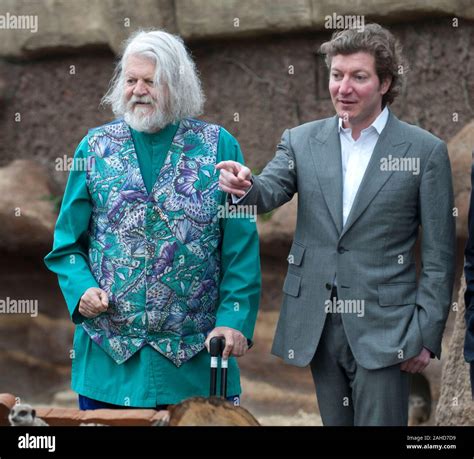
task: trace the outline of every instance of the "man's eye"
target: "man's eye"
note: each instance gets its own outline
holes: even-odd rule
[[[335,73],[333,73],[332,76],[332,78],[336,79],[340,78],[340,75]]]
[[[362,75],[357,75],[356,78],[358,81],[362,81],[366,79],[366,76]]]
[[[153,85],[153,80],[146,80],[146,83],[150,85]]]

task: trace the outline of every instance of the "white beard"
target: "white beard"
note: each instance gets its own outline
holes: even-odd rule
[[[135,130],[141,132],[151,133],[156,132],[162,129],[167,126],[169,122],[163,114],[155,108],[150,114],[142,114],[140,108],[137,108],[133,111],[126,111],[124,115],[124,119],[127,124]]]
[[[161,111],[157,103],[152,101],[149,97],[139,98],[141,97],[132,97],[132,99],[127,103],[124,115],[124,119],[127,124],[135,130],[140,132],[153,133],[162,129],[168,125],[171,121],[168,116]],[[134,104],[135,101],[152,102],[152,111],[149,110],[150,106],[144,109],[139,105]]]

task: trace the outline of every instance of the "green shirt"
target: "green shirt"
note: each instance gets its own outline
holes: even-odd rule
[[[147,344],[120,366],[91,340],[80,324],[84,319],[78,311],[79,298],[89,287],[99,287],[89,268],[87,250],[87,234],[92,211],[92,204],[86,184],[86,171],[76,167],[70,173],[55,230],[53,250],[44,258],[49,269],[56,273],[72,319],[76,326],[74,337],[71,387],[75,392],[93,399],[119,405],[138,407],[152,407],[163,404],[174,404],[192,396],[209,396],[210,357],[205,349],[179,368]],[[222,268],[216,326],[226,326],[239,330],[248,338],[252,339],[258,307],[261,283],[258,236],[255,222],[248,218],[222,218],[220,222],[222,231],[221,260]],[[150,192],[166,157],[178,125],[168,126],[156,134],[147,134],[131,130],[140,168],[146,188]],[[216,161],[231,160],[243,163],[243,158],[238,142],[225,129],[221,128]],[[239,368],[236,359],[232,357],[229,362],[227,395],[236,395],[241,393]],[[75,160],[88,157],[87,135],[79,145],[75,154]]]

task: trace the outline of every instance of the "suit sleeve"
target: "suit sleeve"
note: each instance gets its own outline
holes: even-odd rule
[[[72,321],[77,324],[81,323],[85,318],[78,311],[79,301],[83,293],[90,287],[99,287],[89,267],[86,244],[88,228],[92,210],[92,205],[86,182],[86,172],[83,168],[73,167],[70,173],[63,198],[60,213],[55,227],[53,247],[52,251],[45,257],[44,261],[49,270],[57,274],[60,287],[66,302]],[[87,157],[87,137],[82,140],[76,151],[73,164],[85,164],[81,161],[75,161]]]
[[[423,341],[423,345],[440,359],[442,338],[451,303],[455,271],[455,251],[456,247],[455,218],[453,214],[454,202],[451,169],[447,149],[444,142],[440,142],[434,148],[429,157],[422,175],[419,198],[420,214],[422,231],[421,252],[422,266],[416,301],[419,308],[419,323]]]
[[[465,303],[465,309],[466,331],[464,347],[464,356],[467,362],[474,362],[474,306],[473,302],[474,294],[474,217],[474,203],[473,199],[474,193],[474,161],[471,167],[471,194],[468,221],[468,239],[465,250],[465,261],[464,270],[466,282],[466,289],[464,297]]]
[[[285,130],[280,143],[277,148],[274,158],[269,162],[260,175],[252,177],[253,184],[248,193],[237,203],[245,205],[256,205],[258,213],[267,213],[291,200],[297,189],[296,161],[294,153],[291,146],[291,137],[290,130]]]
[[[219,305],[216,318],[216,326],[226,326],[238,330],[249,339],[252,340],[259,305],[261,286],[261,278],[259,248],[259,241],[256,224],[256,213],[238,217],[229,213],[227,219],[225,215],[220,220],[222,233],[221,252],[221,276],[219,288]],[[233,160],[243,164],[244,160],[238,143],[227,131],[221,129],[218,154],[218,160]],[[225,206],[226,196],[223,192],[221,204]]]

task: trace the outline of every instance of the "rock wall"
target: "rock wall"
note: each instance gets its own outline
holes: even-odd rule
[[[321,43],[329,37],[328,31],[308,34],[271,36],[259,39],[226,40],[193,42],[191,48],[202,76],[207,98],[204,119],[224,125],[240,142],[247,161],[252,168],[261,169],[271,158],[284,129],[315,119],[334,115],[327,91],[327,72],[321,60],[315,53]],[[114,56],[111,52],[88,50],[77,55],[63,54],[22,62],[0,61],[0,79],[9,84],[0,109],[0,129],[2,136],[0,147],[0,167],[16,159],[34,159],[45,167],[54,183],[64,188],[68,172],[55,171],[55,160],[65,155],[72,156],[75,148],[88,129],[110,120],[113,115],[107,110],[99,109],[100,100],[106,90],[113,70]],[[391,29],[403,42],[410,68],[407,85],[402,95],[393,105],[393,111],[405,121],[417,124],[447,141],[474,117],[473,58],[469,50],[473,42],[473,24],[454,30],[447,19],[433,19],[421,23],[392,25]]]
[[[465,331],[466,331],[464,316],[465,309],[464,296],[466,285],[464,277],[463,277],[457,300],[458,308],[456,315],[455,324],[444,365],[441,386],[441,394],[436,413],[436,425],[474,425],[474,403],[472,399],[469,372],[469,365],[464,360],[463,351]]]
[[[0,14],[9,14],[6,23],[14,25],[13,17],[33,15],[37,17],[36,28],[33,22],[30,28],[7,34],[0,42],[0,56],[15,57],[37,56],[54,53],[62,49],[79,49],[83,47],[107,47],[115,52],[119,51],[121,42],[130,32],[138,27],[164,28],[171,32],[180,34],[184,39],[213,39],[227,37],[231,38],[313,30],[317,31],[324,30],[329,25],[327,17],[337,15],[364,16],[364,21],[380,21],[385,22],[410,21],[435,17],[456,17],[460,19],[474,19],[474,4],[469,0],[360,0],[356,2],[349,0],[134,0],[85,0],[74,2],[67,0],[45,0],[41,1],[15,0],[3,0]]]

